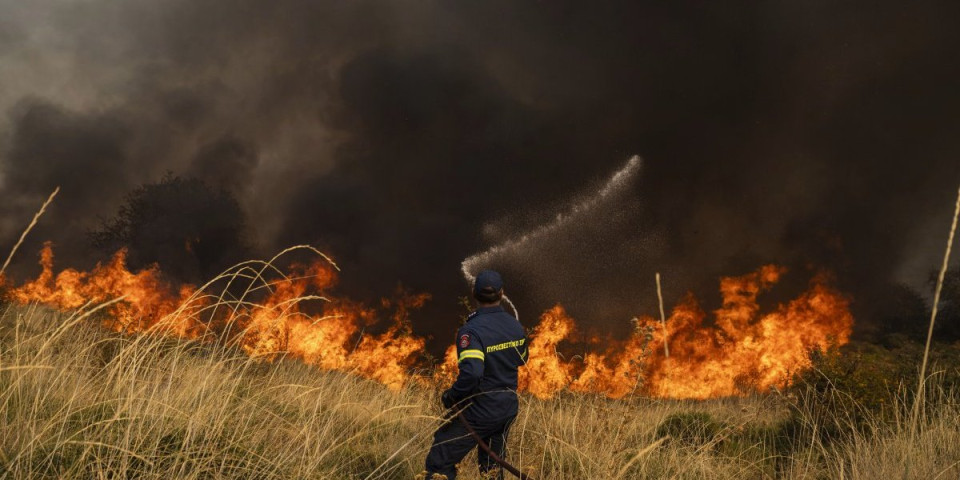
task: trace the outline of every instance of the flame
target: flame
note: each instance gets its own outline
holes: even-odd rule
[[[770,313],[761,314],[756,297],[777,283],[786,270],[769,264],[748,275],[721,278],[722,307],[714,312],[715,320],[712,325],[705,323],[706,315],[699,307],[695,298],[689,294],[675,307],[666,323],[670,357],[666,358],[663,349],[664,337],[658,320],[647,316],[636,320],[634,334],[624,341],[593,339],[588,343],[610,345],[603,353],[587,353],[581,358],[564,359],[557,351],[561,342],[572,341],[575,323],[559,305],[543,314],[540,325],[531,334],[530,360],[522,384],[533,395],[546,398],[565,388],[574,391],[601,393],[617,398],[636,392],[658,397],[700,399],[727,396],[740,396],[751,392],[786,386],[794,374],[810,366],[809,351],[848,343],[854,319],[849,311],[849,301],[828,286],[828,277],[824,275],[814,277],[807,292]]]
[[[562,306],[558,305],[542,313],[539,324],[534,330],[532,336],[535,340],[529,344],[529,355],[526,368],[522,369],[518,381],[520,389],[525,390],[538,397],[543,398],[549,397],[567,386],[571,379],[571,367],[567,362],[562,362],[557,350],[558,344],[566,338],[574,331],[575,323],[566,313]]]
[[[123,297],[124,301],[114,304],[109,311],[110,315],[104,320],[106,326],[114,330],[135,332],[144,330],[152,324],[151,319],[160,319],[175,311],[180,304],[193,293],[193,287],[186,285],[176,290],[161,279],[155,267],[133,274],[125,268],[126,251],[122,250],[114,254],[110,262],[104,265],[97,265],[90,273],[67,269],[54,276],[53,269],[53,250],[48,242],[42,250],[40,263],[42,270],[37,279],[11,291],[10,295],[13,300],[23,303],[37,302],[63,310],[77,309],[86,305]],[[195,337],[197,325],[187,322],[169,328],[180,336]]]
[[[713,328],[705,328],[702,323],[705,316],[691,297],[675,309],[667,325],[671,358],[654,357],[650,367],[649,390],[653,395],[680,398],[703,398],[738,395],[751,391],[785,386],[792,375],[810,366],[809,351],[848,343],[854,320],[848,308],[850,302],[827,286],[827,278],[821,275],[814,278],[807,292],[771,313],[760,316],[756,298],[759,293],[770,288],[786,270],[767,265],[754,273],[740,277],[723,278],[720,286],[724,305],[715,312],[717,325]]]
[[[294,265],[277,278],[263,279],[263,271],[237,270],[230,283],[242,277],[262,280],[239,291],[234,283],[216,295],[207,292],[211,287],[174,286],[164,281],[156,266],[133,273],[126,268],[124,251],[117,252],[110,261],[84,273],[70,268],[54,274],[52,246],[45,244],[40,256],[41,273],[33,280],[9,290],[10,299],[23,303],[36,302],[66,311],[120,298],[102,317],[103,327],[128,334],[150,332],[209,342],[229,341],[252,357],[270,362],[283,357],[298,359],[319,369],[352,372],[398,391],[413,380],[448,385],[457,374],[455,346],[451,345],[430,378],[414,373],[424,369],[424,338],[412,334],[410,314],[430,299],[429,294],[414,294],[399,288],[392,299],[383,299],[381,307],[394,313],[381,323],[379,309],[329,295],[338,278],[333,264],[321,261],[306,265]],[[691,293],[674,307],[666,324],[666,339],[657,319],[648,316],[634,319],[633,334],[622,340],[593,337],[584,342],[575,322],[559,304],[545,311],[530,334],[529,359],[519,378],[519,389],[546,399],[564,390],[602,394],[617,398],[636,393],[659,397],[698,399],[740,395],[787,385],[792,374],[809,367],[809,351],[847,343],[853,323],[846,298],[829,287],[827,275],[814,276],[806,293],[768,313],[761,312],[756,298],[774,286],[787,270],[769,264],[748,275],[721,278],[720,291],[723,301],[710,322]],[[669,342],[670,358],[664,357],[663,341]]]
[[[175,289],[163,280],[156,266],[133,274],[125,267],[125,251],[117,252],[109,263],[96,266],[90,273],[66,269],[55,275],[53,271],[53,249],[46,243],[41,253],[41,273],[36,279],[10,290],[10,298],[21,303],[37,302],[62,310],[70,310],[118,298],[123,299],[111,306],[102,325],[113,330],[128,333],[155,332],[204,341],[215,341],[225,337],[251,356],[270,361],[283,357],[292,357],[325,370],[349,371],[377,381],[396,391],[411,379],[411,370],[426,341],[409,333],[409,312],[422,306],[429,298],[428,294],[413,295],[400,290],[396,300],[384,300],[384,306],[393,308],[395,312],[387,329],[380,334],[366,334],[366,327],[376,327],[377,311],[348,300],[321,296],[336,283],[336,272],[330,265],[319,261],[307,266],[295,265],[290,268],[289,275],[249,288],[236,300],[222,300],[233,295],[228,289],[218,296],[206,294],[189,285]],[[304,312],[308,300],[325,300],[319,313]],[[256,301],[249,299],[252,290],[268,291],[265,297]]]

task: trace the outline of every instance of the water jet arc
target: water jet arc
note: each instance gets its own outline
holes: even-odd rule
[[[636,175],[639,171],[642,163],[641,157],[635,155],[628,160],[596,193],[585,200],[575,204],[566,212],[560,213],[550,222],[542,225],[518,237],[513,238],[464,259],[461,265],[461,269],[466,281],[472,285],[475,279],[474,273],[480,265],[487,264],[498,255],[518,250],[538,240],[550,236],[563,227],[592,211],[605,200],[624,189]],[[514,304],[505,294],[503,299],[511,308],[514,312],[514,316],[519,320],[519,314]]]

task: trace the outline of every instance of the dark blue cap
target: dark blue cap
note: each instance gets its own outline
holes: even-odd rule
[[[500,274],[492,270],[484,270],[477,275],[474,286],[474,292],[475,294],[479,293],[486,288],[492,288],[492,290],[496,292],[503,288],[503,282]]]

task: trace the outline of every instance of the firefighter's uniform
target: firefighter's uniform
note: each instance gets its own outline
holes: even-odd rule
[[[523,326],[500,306],[482,307],[471,313],[465,325],[459,329],[456,339],[459,373],[457,380],[443,395],[444,404],[456,411],[463,410],[463,416],[489,447],[501,457],[505,459],[505,444],[510,425],[516,416],[518,408],[517,387],[518,367],[525,364],[528,356],[527,341]],[[435,432],[433,445],[426,459],[427,479],[434,473],[442,474],[451,480],[456,479],[456,464],[477,444],[461,422],[454,418]],[[479,469],[484,472],[497,468],[496,464],[482,449],[478,449]]]

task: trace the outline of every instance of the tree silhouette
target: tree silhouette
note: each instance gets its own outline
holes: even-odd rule
[[[196,283],[206,280],[248,256],[250,247],[247,241],[245,217],[235,198],[225,190],[212,188],[196,178],[183,178],[169,174],[157,183],[143,185],[130,192],[114,218],[102,222],[99,228],[89,233],[95,248],[111,253],[125,247],[128,252],[128,266],[133,269],[144,268],[156,262],[167,276],[185,282]]]
[[[946,341],[951,341],[960,340],[960,267],[955,267],[948,270],[945,275],[938,316],[935,327],[935,332],[938,333],[940,338]]]
[[[930,312],[926,301],[917,291],[905,285],[899,284],[890,284],[885,286],[883,292],[874,301],[877,305],[877,316],[873,320],[872,324],[878,328],[880,334],[898,334],[905,335],[913,340],[922,341],[926,335]]]

